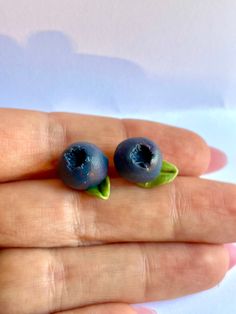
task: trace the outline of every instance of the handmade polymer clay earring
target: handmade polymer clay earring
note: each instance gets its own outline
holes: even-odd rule
[[[86,142],[77,142],[72,144],[64,150],[59,161],[58,172],[59,176],[64,183],[68,186],[74,189],[79,190],[84,190],[91,195],[93,195],[102,199],[108,199],[110,194],[110,180],[107,174],[108,172],[108,159],[103,153],[96,145]]]
[[[139,186],[145,188],[151,188],[155,186],[166,184],[171,182],[175,179],[178,174],[178,168],[173,164],[166,161],[162,159],[162,154],[159,147],[154,142],[147,138],[143,137],[136,137],[132,138],[129,138],[125,140],[118,145],[114,154],[114,163],[117,170],[120,175],[121,176],[129,181],[136,183]]]

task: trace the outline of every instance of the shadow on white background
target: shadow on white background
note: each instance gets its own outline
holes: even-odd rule
[[[116,112],[122,114],[131,114],[136,113],[145,114],[146,112],[192,108],[207,108],[211,106],[219,108],[225,107],[219,89],[222,82],[210,80],[185,78],[179,79],[151,75],[143,70],[138,64],[124,59],[111,57],[76,53],[73,48],[73,43],[66,35],[58,31],[44,31],[34,33],[30,36],[24,46],[17,43],[14,39],[4,35],[0,35],[0,106],[22,107],[27,108],[44,109],[59,107],[63,110],[109,114]]]

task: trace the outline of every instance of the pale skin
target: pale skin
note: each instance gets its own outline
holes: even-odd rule
[[[8,109],[0,109],[0,296],[0,314],[46,314],[50,313],[77,314],[135,314],[134,310],[129,304],[156,300],[171,299],[213,287],[222,280],[229,267],[229,254],[223,243],[236,241],[236,185],[216,182],[199,178],[208,168],[210,161],[210,149],[202,138],[190,131],[147,121],[127,120],[65,113],[45,113],[33,111]],[[159,144],[165,159],[177,165],[181,173],[173,183],[148,190],[136,186],[118,177],[113,166],[112,157],[117,144],[126,138],[136,136],[145,136]],[[110,200],[104,201],[66,187],[57,176],[56,169],[58,159],[63,150],[70,144],[77,141],[86,141],[94,143],[100,147],[109,158],[112,189]]]

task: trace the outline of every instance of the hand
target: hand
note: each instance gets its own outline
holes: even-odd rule
[[[210,149],[199,136],[186,130],[151,122],[135,120],[125,120],[65,113],[44,113],[32,111],[0,109],[0,247],[0,314],[39,314],[59,312],[70,314],[131,314],[136,312],[127,303],[133,303],[173,298],[209,288],[217,284],[224,277],[229,265],[229,251],[220,243],[236,241],[236,186],[232,184],[222,183],[196,178],[207,170],[210,160]],[[126,137],[145,136],[157,142],[164,154],[165,159],[177,165],[180,170],[180,175],[173,183],[148,190],[140,188],[117,177],[113,168],[112,155],[118,143]],[[83,140],[94,143],[100,147],[110,159],[112,180],[111,197],[107,202],[66,187],[56,176],[56,167],[58,158],[65,147],[74,142]]]

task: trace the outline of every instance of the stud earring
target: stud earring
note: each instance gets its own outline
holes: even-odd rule
[[[129,138],[121,142],[117,147],[114,154],[114,163],[117,170],[120,176],[131,182],[135,183],[139,186],[145,188],[151,188],[155,186],[160,185],[166,184],[171,182],[175,179],[178,174],[178,170],[176,166],[164,160],[163,159],[161,151],[157,144],[147,138],[143,137],[135,137],[133,138]]]
[[[93,195],[105,200],[109,198],[110,192],[110,180],[108,176],[108,159],[100,149],[96,145],[86,142],[76,142],[67,147],[62,154],[59,161],[58,172],[59,176],[65,185],[77,190],[84,190],[91,195]]]

